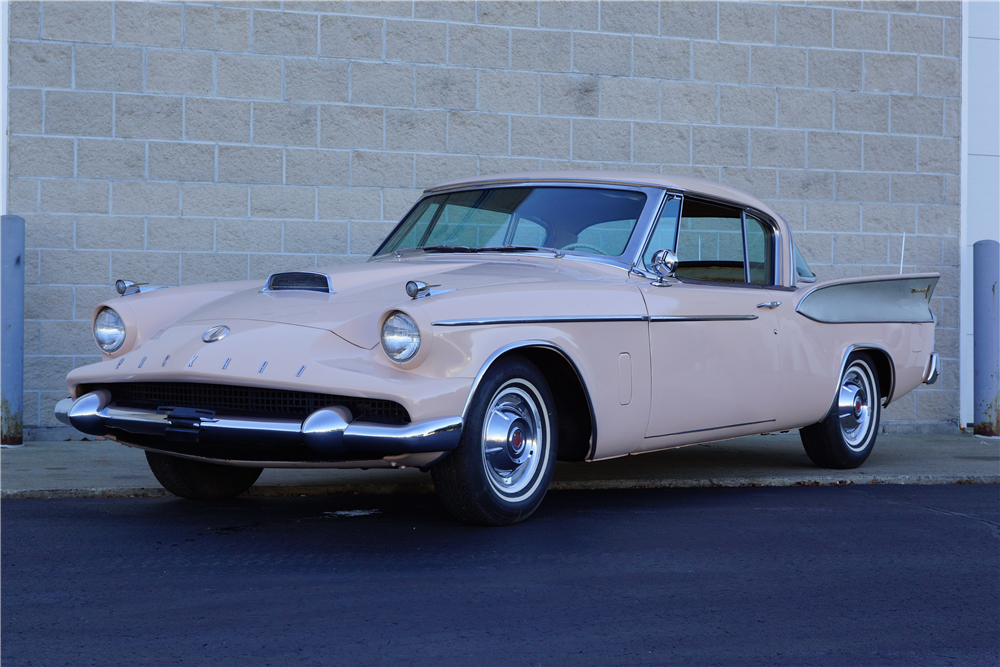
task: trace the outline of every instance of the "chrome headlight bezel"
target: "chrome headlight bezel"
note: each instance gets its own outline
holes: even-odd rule
[[[383,350],[392,361],[402,364],[416,358],[421,346],[421,336],[419,327],[414,318],[402,311],[396,310],[389,313],[384,319],[380,328],[380,340]]]
[[[110,307],[103,307],[94,318],[93,329],[93,335],[98,346],[105,354],[111,354],[121,349],[127,339],[127,331],[123,320],[119,313]]]

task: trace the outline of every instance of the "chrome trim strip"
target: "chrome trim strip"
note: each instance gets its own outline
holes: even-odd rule
[[[699,316],[658,316],[650,317],[648,321],[655,322],[689,322],[712,321],[741,321],[754,320],[758,319],[758,315],[701,315]]]
[[[775,419],[766,420],[728,425],[724,426],[690,430],[686,431],[650,436],[645,436],[644,439],[648,439],[671,436],[711,431],[759,424],[763,424],[775,422]]]
[[[804,297],[815,291],[824,289],[838,285],[848,284],[905,280],[919,279],[940,278],[940,273],[913,273],[907,274],[870,276],[840,279],[834,285],[829,284],[819,283],[806,289],[803,294]]]
[[[619,189],[625,188],[656,189],[665,190],[664,186],[625,180],[569,178],[565,179],[551,178],[537,181],[513,178],[515,179],[486,179],[479,181],[467,182],[444,187],[430,188],[424,191],[424,196],[441,194],[458,191],[494,188],[499,186],[512,187],[542,187],[550,185],[589,187],[598,186],[608,186]]]
[[[142,368],[142,367],[144,363],[147,358],[146,356],[143,356],[138,365],[138,368]]]
[[[642,322],[650,319],[645,315],[637,315],[633,316],[566,316],[532,317],[522,318],[510,317],[475,319],[442,320],[431,323],[435,326],[476,326],[506,324],[537,324],[560,323],[590,323],[613,322]]]
[[[704,315],[682,316],[648,316],[644,315],[626,316],[561,316],[518,318],[511,317],[505,318],[495,318],[443,320],[432,322],[433,326],[481,326],[511,324],[541,324],[586,323],[643,322],[686,322],[709,321],[742,321],[759,319],[757,315]]]
[[[133,283],[129,281],[122,280],[120,281],[116,281],[116,291],[118,291],[118,282],[125,283],[122,290],[119,293],[121,297],[125,297],[129,296],[168,288],[170,286],[164,285],[152,285],[145,283]]]
[[[231,360],[231,357],[227,357],[227,358],[221,368],[224,370],[227,368]]]
[[[749,265],[749,258],[747,236],[747,231],[746,210],[742,208],[740,212],[741,220],[741,228],[743,251],[743,256],[744,282],[751,285]]]
[[[282,446],[305,446],[335,457],[338,453],[359,452],[386,455],[448,451],[458,446],[465,420],[458,416],[424,420],[401,425],[392,425],[355,421],[330,434],[311,428],[309,417],[304,420],[220,416],[184,421],[184,427],[197,435],[197,441],[212,444],[236,444],[249,443]],[[64,399],[56,404],[56,418],[90,435],[106,436],[118,431],[131,434],[165,438],[172,424],[170,415],[147,409],[125,408],[110,404],[111,394],[103,389],[83,395],[78,400]],[[309,416],[332,409],[328,407],[313,413]]]

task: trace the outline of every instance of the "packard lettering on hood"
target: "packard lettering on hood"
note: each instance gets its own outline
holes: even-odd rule
[[[169,491],[189,499],[226,498],[246,492],[265,467],[418,468],[429,470],[444,503],[462,521],[498,525],[524,520],[539,506],[557,461],[588,461],[759,433],[799,428],[807,454],[819,466],[848,469],[862,464],[873,448],[883,407],[939,374],[930,302],[938,274],[917,274],[816,282],[783,219],[759,200],[722,185],[680,177],[616,172],[545,172],[469,178],[430,188],[365,264],[276,273],[265,280],[152,289],[122,279],[121,295],[96,306],[91,320],[105,361],[71,371],[67,379],[70,396],[55,407],[58,418],[82,431],[145,450],[151,469]]]

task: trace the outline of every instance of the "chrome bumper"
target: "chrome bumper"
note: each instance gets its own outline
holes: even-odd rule
[[[58,402],[54,411],[58,420],[86,434],[101,436],[122,433],[157,438],[182,443],[241,444],[284,446],[302,445],[323,458],[334,459],[354,454],[385,456],[416,453],[450,451],[457,446],[462,433],[463,421],[461,417],[426,420],[398,426],[354,421],[349,410],[341,406],[330,406],[314,411],[304,421],[243,417],[218,417],[209,411],[181,408],[162,408],[156,411],[144,409],[119,407],[111,403],[111,393],[105,390],[96,390],[75,400],[68,398]]]
[[[934,384],[938,378],[940,373],[940,359],[938,353],[934,352],[929,359],[928,365],[924,373],[923,383],[928,384]]]

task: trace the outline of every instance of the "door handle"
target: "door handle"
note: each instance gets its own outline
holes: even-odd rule
[[[756,308],[767,308],[772,309],[776,308],[781,305],[781,301],[772,301],[770,302],[766,302],[757,304]]]

